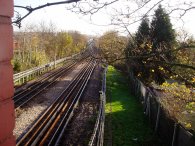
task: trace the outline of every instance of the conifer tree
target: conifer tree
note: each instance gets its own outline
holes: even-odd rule
[[[153,51],[161,50],[162,51],[166,50],[170,50],[170,52],[166,54],[165,53],[166,60],[167,58],[170,62],[170,59],[173,59],[173,57],[171,53],[171,49],[172,50],[174,46],[176,41],[175,32],[172,26],[169,16],[166,12],[162,7],[160,4],[158,8],[155,12],[153,19],[151,23],[151,37],[153,44]]]
[[[136,34],[135,39],[138,45],[138,46],[143,44],[144,43],[148,42],[150,38],[150,25],[149,27],[150,23],[149,25],[149,20],[146,16],[145,19],[144,17],[139,27],[138,26],[138,30]]]

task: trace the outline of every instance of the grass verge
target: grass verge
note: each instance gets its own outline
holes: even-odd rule
[[[108,67],[107,78],[107,92],[106,109],[105,132],[105,138],[104,145],[109,146],[111,145],[116,146],[160,146],[160,145],[156,137],[151,129],[148,121],[145,116],[143,112],[142,106],[136,97],[135,97],[130,94],[130,90],[128,86],[128,81],[126,77],[116,70],[111,66]]]

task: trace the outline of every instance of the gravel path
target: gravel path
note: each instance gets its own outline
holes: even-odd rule
[[[14,135],[15,135],[17,139],[21,134],[26,132],[27,130],[31,125],[41,114],[52,102],[63,90],[71,81],[78,73],[80,70],[85,64],[86,63],[82,63],[82,64],[77,65],[73,71],[69,73],[64,77],[58,80],[54,87],[50,87],[36,97],[30,101],[23,107],[20,109],[15,111],[16,118],[15,120],[15,124]]]

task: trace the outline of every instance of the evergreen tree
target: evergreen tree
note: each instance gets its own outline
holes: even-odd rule
[[[164,10],[160,4],[159,6],[155,12],[153,19],[151,23],[151,39],[153,46],[152,45],[152,50],[155,52],[161,52],[161,54],[160,56],[156,58],[156,60],[161,61],[171,61],[171,62],[175,60],[175,58],[172,52],[173,50],[174,45],[175,47],[176,41],[175,32],[172,26],[169,16],[166,12],[165,9]],[[157,83],[162,84],[165,80],[165,75],[159,70],[158,65],[155,65],[154,72],[155,72],[154,77],[154,79]],[[163,67],[167,68],[166,66]]]
[[[135,39],[137,43],[138,47],[139,46],[149,41],[150,37],[150,28],[149,24],[150,26],[149,21],[150,20],[146,17],[144,17],[139,27],[138,26],[138,30],[136,34]]]
[[[149,53],[150,51],[151,53],[151,48],[150,31],[150,23],[148,18],[146,17],[144,17],[138,28],[138,31],[137,31],[133,40],[134,40],[134,44],[131,39],[130,41],[127,48],[129,52],[128,53],[132,55],[130,56],[144,55]],[[134,58],[136,59],[131,60],[131,69],[136,76],[142,73],[142,78],[146,79],[145,80],[149,79],[150,73],[150,68],[144,65],[146,64],[142,63],[147,61],[144,61],[140,58],[141,59],[137,58],[138,59]]]
[[[169,16],[166,12],[162,7],[160,4],[158,8],[155,12],[155,14],[152,21],[151,26],[151,34],[153,45],[153,51],[155,51],[161,49],[162,51],[165,50],[170,50],[170,53],[166,54],[165,55],[166,59],[173,59],[173,56],[171,54],[171,50],[173,49],[173,45],[174,47],[176,41],[174,29],[172,28],[172,24],[171,24]]]

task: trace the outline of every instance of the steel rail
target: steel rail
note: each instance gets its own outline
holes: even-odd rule
[[[32,142],[34,143],[31,145],[36,145],[42,137],[42,136],[46,134],[44,133],[48,130],[49,131],[53,130],[53,125],[52,123],[56,124],[54,123],[56,123],[56,119],[60,119],[59,118],[58,114],[59,116],[61,113],[62,112],[65,110],[68,105],[68,101],[69,103],[70,101],[68,97],[70,97],[72,93],[74,93],[75,90],[78,85],[85,74],[82,74],[82,75],[79,80],[78,80],[76,84],[74,84],[74,87],[70,89],[70,92],[69,90],[68,95],[65,95],[65,97],[58,107],[57,106],[57,110],[56,111],[48,121],[45,120],[46,124],[47,125],[42,124],[43,129],[40,130],[42,131],[37,131],[37,133],[38,135],[34,135],[34,137],[36,136],[36,139],[31,138],[31,142],[30,140],[29,143]],[[85,69],[85,71],[86,73],[87,69]],[[86,67],[88,68],[88,66]],[[47,133],[46,135],[48,135]]]
[[[71,65],[72,64],[67,64],[67,65],[62,68],[61,68],[57,70],[56,70],[48,76],[46,76],[42,78],[37,79],[34,83],[30,84],[27,88],[24,89],[14,93],[14,95],[13,99],[15,99],[19,96],[21,96],[21,94],[25,94],[23,93],[27,91],[25,90],[31,89],[35,87],[44,81],[55,75],[56,73],[60,72]]]
[[[27,88],[23,94],[19,96],[16,96],[19,98],[15,98],[14,102],[15,106],[15,109],[17,109],[22,106],[28,102],[34,97],[41,93],[44,90],[53,84],[56,83],[56,80],[63,76],[67,73],[71,71],[71,70],[74,66],[76,64],[73,64],[69,66],[64,70],[60,70],[62,71],[56,73],[48,80],[47,80],[48,78],[42,82],[39,83],[41,84],[36,85],[34,89]]]
[[[71,56],[63,58],[60,59],[46,64],[36,67],[32,68],[28,70],[25,70],[25,71],[14,74],[13,79],[14,77],[14,83],[18,81],[20,79],[28,76],[34,73],[45,69],[47,65],[52,66],[56,65],[57,64],[63,63],[64,61],[73,59],[74,57],[79,55],[79,53],[77,54],[75,54]]]
[[[25,89],[21,91],[21,92],[16,94],[16,96],[15,94],[13,98],[16,102],[18,96],[21,96],[22,94],[26,95],[24,94],[29,94],[29,91],[27,90],[31,90],[32,92],[32,89],[36,89],[40,87],[40,85],[41,85],[46,81],[50,80],[57,75],[61,73],[66,69],[67,69],[73,65],[74,64],[70,64],[70,65],[64,67],[59,70],[56,71],[48,76],[45,77],[37,81],[34,81],[36,82]]]
[[[71,87],[72,87],[72,86],[80,74],[78,74],[75,78],[69,85],[61,94],[61,95],[52,102],[54,103],[50,105],[50,106],[37,121],[25,135],[17,142],[17,145],[21,145],[21,143],[23,143],[28,136],[33,134],[33,129],[39,128],[38,127],[39,123],[45,124],[43,123],[44,119],[48,118],[46,117],[51,118],[48,116],[51,116],[55,111],[57,107],[60,103],[61,102],[60,97],[61,96]]]
[[[69,109],[66,115],[67,116],[64,116],[61,122],[51,140],[50,140],[48,145],[50,146],[54,145],[57,146],[61,145],[62,138],[65,132],[67,126],[69,122],[72,117],[74,111],[84,91],[85,87],[86,87],[89,80],[95,67],[95,64],[89,73],[88,77],[85,83],[83,83],[82,87],[76,96],[73,101],[70,108]]]
[[[76,85],[74,84],[78,83],[77,84],[82,81],[81,78],[85,75],[84,72],[86,72],[87,69],[79,71],[81,72],[75,77],[75,78],[64,91],[63,91],[59,97],[55,99],[53,103],[39,119],[32,127],[17,143],[17,145],[24,145],[24,143],[26,143],[25,145],[29,145],[31,143],[32,145],[32,141],[34,141],[38,133],[40,135],[40,132],[39,123],[42,123],[41,126],[44,127],[44,125],[46,122],[47,124],[49,119],[51,120],[53,116],[53,120],[57,115],[58,112],[59,114],[59,110],[62,109],[62,105],[67,101],[67,96],[63,95],[66,93],[67,95],[67,91],[71,89],[72,93],[73,92]],[[33,129],[36,129],[37,127],[37,132],[33,131]],[[29,136],[30,138],[30,140],[26,141],[26,140]],[[63,97],[65,98],[62,98]]]
[[[53,115],[53,113],[49,114],[52,115]],[[31,136],[32,142],[33,140]],[[43,126],[45,125],[43,124],[42,124]],[[60,102],[59,101],[59,103],[60,103]],[[57,106],[58,106],[58,105],[57,104]],[[28,144],[28,143],[27,142],[27,144]]]
[[[78,98],[78,94],[79,95],[81,94],[81,90],[85,88],[84,87],[83,85],[86,83],[87,79],[89,76],[92,67],[90,67],[87,71],[86,75],[83,77],[82,82],[80,82],[79,86],[77,86],[74,90],[69,96],[68,100],[63,108],[60,112],[58,116],[55,120],[50,128],[48,129],[46,134],[44,134],[44,136],[41,140],[39,144],[41,145],[45,144],[43,145],[48,145],[48,140],[52,139],[51,138],[51,136],[53,141],[53,137],[58,137],[59,130],[63,129],[61,128],[62,122],[64,126],[64,124],[65,120],[67,123],[69,120],[67,122],[67,120],[69,116],[69,115],[73,115],[70,113],[72,113],[74,108],[73,108]],[[36,146],[37,142],[36,144],[34,140],[34,143]],[[74,91],[77,90],[77,92]],[[57,133],[55,132],[58,131]],[[54,136],[53,134],[54,132]],[[53,145],[52,143],[51,145]]]
[[[45,78],[41,78],[39,79],[35,82],[28,86],[27,88],[31,88],[30,89],[34,87],[32,86],[36,86],[38,81],[39,84],[40,81],[44,79]],[[22,94],[23,94],[23,91],[24,93],[26,89],[23,89],[23,90],[15,92],[14,98],[16,98],[17,95]],[[85,56],[87,55],[84,56],[79,59],[80,62],[89,57]],[[75,61],[77,60],[72,60],[73,62],[72,63],[68,62],[65,67],[67,67],[67,66],[72,64],[77,62]],[[72,55],[72,57],[67,57],[66,61],[67,60],[70,60],[67,58],[72,58],[78,55],[79,54],[74,54],[76,55]],[[57,72],[61,71],[61,69],[62,71],[64,67],[59,69],[55,71],[54,72],[54,73]],[[49,76],[44,77],[46,78]],[[51,76],[53,74],[52,72]],[[59,59],[58,61],[60,61]],[[20,74],[19,72],[18,74]]]

